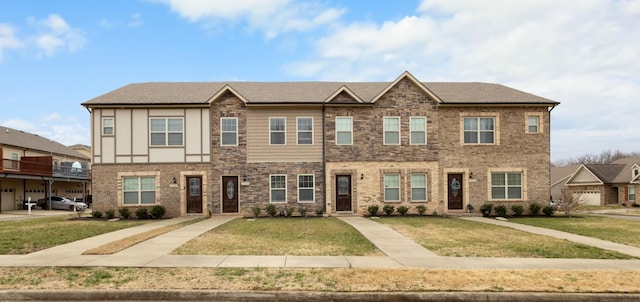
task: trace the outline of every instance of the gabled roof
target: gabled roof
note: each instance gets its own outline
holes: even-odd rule
[[[583,164],[573,173],[566,183],[568,185],[599,185],[604,184],[604,181],[586,165]]]
[[[0,126],[0,145],[4,145],[22,149],[28,149],[40,151],[44,153],[50,153],[85,159],[89,160],[89,158],[77,151],[73,150],[73,149],[55,141],[42,137],[38,135],[6,127]]]
[[[634,177],[633,172],[634,167],[640,167],[640,157],[629,157],[627,158],[622,158],[614,161],[610,164],[588,164],[580,165],[566,182],[569,185],[596,184],[625,184],[640,181],[640,174]]]
[[[577,169],[581,165],[568,165],[570,166],[551,167],[550,176],[550,182],[551,186],[553,186],[557,184],[562,182],[566,182],[567,179],[575,173]]]
[[[560,103],[501,85],[484,83],[462,83],[420,82],[409,72],[405,72],[393,82],[183,82],[179,83],[163,82],[138,83],[130,84],[87,101],[81,105],[88,107],[103,106],[117,106],[121,105],[136,106],[162,105],[166,106],[185,105],[198,105],[205,106],[216,97],[227,91],[242,97],[247,104],[321,104],[326,102],[341,92],[345,92],[362,101],[362,104],[372,104],[403,79],[409,79],[427,94],[442,104],[497,104],[542,105],[553,106]]]

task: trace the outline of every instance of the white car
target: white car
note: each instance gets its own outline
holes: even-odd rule
[[[71,210],[82,211],[86,210],[89,206],[83,202],[75,202],[65,197],[51,196],[51,210]],[[44,209],[50,209],[47,205],[48,199],[42,199],[38,200],[38,206]]]

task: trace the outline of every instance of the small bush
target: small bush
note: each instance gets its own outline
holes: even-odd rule
[[[437,210],[435,210],[432,212],[432,216],[438,216],[438,214]]]
[[[319,217],[322,216],[323,216],[323,212],[324,212],[322,208],[317,208],[314,213],[315,213],[315,215]]]
[[[512,211],[514,216],[521,216],[523,214],[524,210],[523,206],[521,205],[514,205],[511,207],[511,211]]]
[[[148,209],[146,208],[138,208],[135,212],[136,217],[139,219],[144,219],[148,218]]]
[[[546,206],[542,208],[542,210],[543,214],[547,216],[552,216],[554,214],[555,210],[552,206]]]
[[[269,204],[265,209],[266,213],[270,215],[271,217],[275,217],[276,213],[277,215],[277,210],[275,205],[273,204]]]
[[[529,205],[529,211],[531,216],[535,216],[539,215],[540,212],[542,207],[541,206],[540,204],[534,202]]]
[[[290,207],[286,208],[285,212],[287,217],[291,217],[295,211],[295,208],[293,207]]]
[[[377,205],[370,205],[367,209],[368,213],[373,217],[377,216],[379,208],[379,206]]]
[[[252,208],[252,213],[253,211],[254,218],[256,218],[260,215],[261,211],[261,208],[258,206],[256,206]]]
[[[107,219],[111,219],[115,218],[115,211],[113,210],[107,210],[106,212],[105,210],[105,215]]]
[[[393,215],[391,214],[395,211],[395,207],[392,205],[385,205],[383,208],[383,212],[388,216]]]
[[[98,211],[94,211],[91,213],[92,217],[97,218],[101,218],[102,216],[102,212]]]
[[[150,213],[155,219],[160,219],[165,215],[166,211],[165,207],[164,207],[160,205],[156,205],[151,208]]]
[[[495,207],[494,210],[497,216],[501,217],[505,217],[507,212],[507,209],[505,205],[500,204]]]
[[[406,214],[409,210],[409,208],[405,206],[401,206],[397,208],[397,212],[400,213],[401,216],[405,216]]]
[[[297,209],[301,216],[302,217],[306,217],[306,214],[308,210],[306,207],[300,207]]]
[[[424,215],[427,209],[426,206],[422,205],[418,205],[417,207],[416,205],[416,208],[418,212],[418,214],[422,216],[423,215]]]
[[[482,215],[486,217],[491,215],[491,212],[493,208],[493,204],[489,203],[485,203],[480,207],[480,211],[482,214]]]
[[[129,209],[127,208],[120,208],[118,211],[121,217],[125,219],[126,219],[130,218],[130,214],[131,214]]]

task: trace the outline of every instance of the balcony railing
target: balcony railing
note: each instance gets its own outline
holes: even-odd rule
[[[53,165],[53,161],[51,157],[47,156],[41,157],[24,157],[20,160],[3,159],[0,168],[0,172],[34,176],[65,177],[87,179],[91,179],[91,172],[86,162],[63,162],[59,165]]]

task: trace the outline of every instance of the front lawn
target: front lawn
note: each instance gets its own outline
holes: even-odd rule
[[[576,258],[599,259],[630,259],[631,257],[623,254],[558,239],[528,233],[508,228],[487,224],[459,219],[436,218],[430,217],[397,217],[395,218],[382,218],[377,221],[388,225],[397,231],[420,244],[426,248],[442,256],[465,257],[522,257],[545,258]]]
[[[379,256],[383,255],[363,236],[351,226],[335,218],[263,218],[259,219],[235,219],[196,238],[174,251],[173,254],[190,255],[285,255],[308,256],[337,256],[341,255],[364,256]]]
[[[109,222],[105,220],[85,219],[79,219],[75,217],[63,216],[54,217],[30,219],[11,221],[0,221],[0,254],[25,254],[98,235],[151,222],[151,220],[124,220]]]

